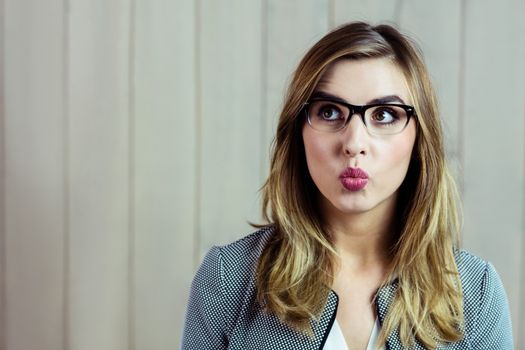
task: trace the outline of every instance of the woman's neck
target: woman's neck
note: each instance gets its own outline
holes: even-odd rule
[[[377,210],[351,214],[334,211],[324,217],[327,221],[333,244],[340,257],[345,263],[355,267],[365,266],[379,263],[389,265],[391,248],[395,241],[396,230],[395,217],[395,205],[387,205],[383,208],[376,208]]]

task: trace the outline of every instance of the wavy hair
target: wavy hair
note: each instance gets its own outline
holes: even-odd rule
[[[463,301],[455,257],[456,250],[459,246],[460,219],[457,190],[446,164],[441,126],[436,99],[422,56],[414,43],[390,25],[373,26],[362,22],[354,22],[342,26],[327,34],[306,53],[294,73],[286,94],[272,149],[270,174],[262,189],[264,218],[275,228],[275,233],[261,255],[257,269],[257,299],[266,310],[278,316],[281,321],[302,332],[312,334],[311,321],[317,321],[325,305],[332,284],[337,255],[318,207],[316,187],[308,172],[301,130],[305,119],[301,111],[327,68],[339,59],[389,58],[400,68],[406,79],[416,112],[416,139],[411,162],[406,176],[399,190],[397,209],[399,219],[395,245],[391,247],[392,264],[383,286],[397,281],[397,290],[381,329],[379,342],[382,346],[392,332],[398,330],[403,347],[411,347],[417,339],[425,348],[435,349],[439,344],[460,340],[463,333]]]

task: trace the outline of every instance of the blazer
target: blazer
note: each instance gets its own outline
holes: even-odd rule
[[[262,349],[300,349],[305,350],[322,349],[334,321],[338,304],[338,298],[335,292],[330,292],[324,309],[318,322],[313,323],[314,337],[309,337],[298,332],[283,323],[273,314],[264,312],[256,302],[255,271],[259,257],[273,230],[270,226],[223,247],[213,247],[206,255],[192,283],[182,340],[181,350],[194,350],[235,349],[241,350]],[[507,298],[499,276],[492,265],[461,249],[456,257],[463,293],[465,328],[463,339],[457,342],[444,344],[439,349],[457,350],[462,349],[487,349],[502,350],[513,349],[511,325]],[[389,306],[396,292],[397,282],[379,289],[376,301],[377,314],[381,325],[386,315]],[[396,330],[388,338],[385,348],[389,350],[402,350],[399,334]],[[415,349],[424,349],[420,344],[416,343]]]

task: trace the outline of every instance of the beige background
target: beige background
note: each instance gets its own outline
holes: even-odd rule
[[[447,150],[464,199],[464,247],[494,263],[500,273],[509,296],[517,349],[525,348],[524,186],[525,78],[525,1],[453,0],[438,1],[404,0],[228,0],[0,0],[0,132],[0,350],[65,350],[178,349],[190,281],[202,257],[211,245],[227,243],[250,232],[247,220],[259,221],[259,197],[257,191],[267,175],[269,146],[286,81],[304,51],[332,27],[356,19],[396,22],[421,44],[439,95],[447,136]]]

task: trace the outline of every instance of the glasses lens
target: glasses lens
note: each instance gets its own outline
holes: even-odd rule
[[[383,135],[400,133],[406,126],[408,122],[408,117],[407,112],[404,107],[386,104],[386,105],[375,106],[367,109],[365,113],[365,119],[368,131],[373,134],[378,134]]]
[[[381,135],[385,135],[394,134],[402,132],[408,123],[409,117],[407,111],[408,106],[389,104],[385,104],[365,108],[365,124],[370,134]],[[330,132],[335,132],[344,128],[350,115],[350,111],[349,107],[339,103],[327,100],[316,100],[310,102],[307,110],[308,120],[309,124],[316,130]]]
[[[344,127],[350,112],[346,106],[330,101],[317,100],[309,103],[308,114],[308,123],[315,129],[321,131],[326,131],[331,132],[340,130]]]

